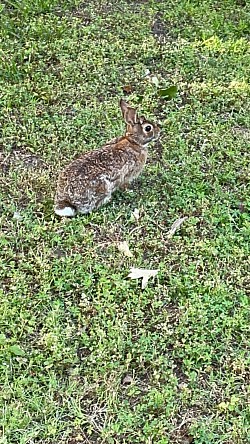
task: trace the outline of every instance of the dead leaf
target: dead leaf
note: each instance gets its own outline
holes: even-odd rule
[[[18,212],[14,212],[13,217],[13,218],[17,220],[21,220],[22,219],[22,215]]]
[[[132,211],[132,215],[136,221],[138,221],[140,217],[139,209],[135,208],[133,212]]]
[[[156,76],[152,76],[151,79],[151,83],[155,85],[157,88],[159,85],[159,80]]]
[[[183,223],[187,218],[188,217],[182,217],[184,218],[180,218],[175,221],[172,225],[170,229],[167,234],[167,238],[169,238],[173,237],[173,236],[178,229]]]
[[[132,256],[133,258],[133,255],[130,250],[129,247],[128,243],[125,241],[121,242],[118,242],[117,246],[119,251],[125,255],[126,256],[131,258]]]
[[[143,77],[148,77],[150,74],[150,70],[148,69],[146,69]]]
[[[129,375],[127,375],[123,378],[122,383],[122,384],[127,385],[131,384],[133,382],[133,378]]]
[[[158,268],[157,270],[152,270],[136,268],[132,268],[130,269],[130,273],[128,276],[129,278],[134,279],[138,279],[142,278],[142,284],[141,288],[143,289],[147,286],[148,282],[149,279],[156,276],[158,272]]]

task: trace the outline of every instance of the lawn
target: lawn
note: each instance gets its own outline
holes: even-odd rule
[[[86,443],[125,444],[248,444],[250,435],[249,378],[250,350],[249,307],[250,199],[249,195],[250,157],[250,7],[245,0],[201,1],[178,0],[148,1],[11,0],[0,3],[0,282],[0,444],[76,444]],[[126,192],[116,192],[110,203],[89,215],[60,220],[53,214],[53,199],[58,172],[73,158],[124,132],[124,126],[118,103],[121,96],[162,127],[161,139],[149,149],[149,158],[143,173]],[[142,291],[141,281],[127,278],[131,267],[159,270]],[[181,217],[187,217],[175,233],[169,234],[172,224]],[[119,249],[120,242],[128,242],[131,258]]]

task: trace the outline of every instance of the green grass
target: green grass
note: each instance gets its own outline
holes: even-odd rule
[[[203,1],[105,1],[14,0],[0,3],[0,28],[0,157],[1,165],[0,188],[0,406],[0,444],[62,444],[91,443],[120,444],[248,444],[250,431],[249,388],[249,264],[250,204],[249,193],[250,89],[249,8],[245,0]],[[124,130],[118,103],[125,85],[131,85],[132,93],[126,98],[146,115],[160,122],[163,133],[160,142],[150,149],[148,163],[142,175],[127,193],[118,192],[110,204],[91,214],[70,220],[58,220],[53,213],[53,198],[58,171],[79,153],[95,148]],[[142,292],[140,282],[126,279],[131,266],[159,269],[157,277]],[[168,101],[160,97],[158,91],[173,85],[178,87],[177,97]],[[189,217],[170,240],[167,235],[172,223],[181,216]],[[133,258],[127,258],[116,248],[119,241],[128,241]],[[138,222],[130,216],[136,207],[141,212]],[[157,77],[159,86],[155,85],[151,77]]]

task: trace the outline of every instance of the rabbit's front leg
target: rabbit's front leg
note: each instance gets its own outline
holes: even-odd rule
[[[129,189],[130,185],[130,182],[123,182],[119,187],[120,190],[123,191],[127,191],[125,190]]]

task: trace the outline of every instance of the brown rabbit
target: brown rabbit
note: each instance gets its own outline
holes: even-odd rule
[[[147,157],[147,147],[148,143],[158,138],[160,133],[159,128],[153,123],[148,121],[143,117],[137,117],[137,112],[122,99],[120,105],[124,119],[126,123],[126,132],[124,136],[113,139],[102,147],[96,150],[82,154],[81,156],[70,163],[59,175],[55,200],[55,213],[60,216],[66,216],[70,217],[75,216],[77,212],[82,213],[88,213],[109,201],[113,192],[118,188],[125,189],[130,182],[139,175],[145,164]]]

